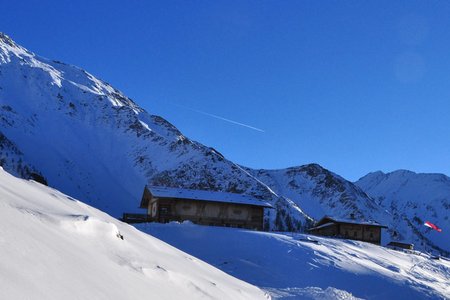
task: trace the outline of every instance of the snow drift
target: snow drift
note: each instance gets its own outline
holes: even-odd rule
[[[230,274],[260,287],[270,292],[274,298],[293,299],[353,299],[357,298],[372,299],[448,299],[450,290],[450,261],[443,258],[437,260],[426,254],[418,252],[406,253],[367,243],[349,240],[331,239],[301,234],[290,234],[259,232],[227,228],[202,226],[186,223],[180,224],[172,223],[170,224],[142,224],[137,227],[193,255],[200,258]]]
[[[200,299],[268,299],[267,295],[256,287],[230,276],[200,260],[176,249],[155,238],[143,233],[128,225],[120,222],[104,213],[57,191],[32,181],[27,181],[13,177],[0,168],[0,258],[0,299]]]

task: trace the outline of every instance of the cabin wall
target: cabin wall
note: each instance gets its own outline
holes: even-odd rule
[[[340,236],[345,238],[364,241],[374,243],[381,243],[381,228],[379,227],[360,224],[340,224]]]
[[[340,231],[339,233],[341,237],[348,238],[358,240],[362,240],[363,236],[363,233],[362,226],[353,224],[341,224],[340,227]]]
[[[152,194],[151,193],[148,189],[149,188],[145,187],[141,200],[140,208],[147,208],[149,206],[150,202],[153,198]]]
[[[365,241],[374,243],[379,244],[381,243],[381,228],[379,227],[369,226],[365,226],[364,231],[364,235],[363,240]]]
[[[340,235],[345,238],[373,243],[379,244],[381,241],[381,229],[380,227],[364,225],[360,224],[341,224],[340,229]]]
[[[414,249],[414,245],[412,244],[403,243],[399,242],[390,242],[387,246],[395,248],[399,248],[403,249],[412,250]]]
[[[337,236],[339,232],[339,229],[337,224],[334,224],[329,226],[313,230],[309,231],[313,234],[324,236]]]
[[[155,199],[149,202],[148,213],[155,221],[163,223],[173,221],[180,221],[189,220],[195,223],[204,225],[219,226],[235,227],[262,230],[263,224],[263,218],[264,208],[257,206],[229,203],[224,203],[205,201],[200,201],[181,199],[168,198],[164,199]]]
[[[340,237],[348,239],[358,240],[377,244],[381,244],[381,228],[377,226],[373,226],[362,224],[336,223],[334,225],[316,229],[309,231],[313,234],[324,236],[331,236]]]

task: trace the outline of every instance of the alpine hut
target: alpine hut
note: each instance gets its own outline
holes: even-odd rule
[[[336,218],[328,216],[325,216],[315,224],[315,227],[309,229],[309,232],[316,235],[336,237],[363,241],[375,244],[381,244],[381,229],[387,227],[376,222],[372,221],[357,221],[354,217],[350,219]]]
[[[172,221],[183,221],[188,220],[198,224],[214,226],[220,226],[244,228],[258,230],[262,230],[263,226],[264,208],[274,208],[268,203],[248,195],[213,191],[196,190],[156,186],[146,186],[141,199],[140,208],[147,209],[147,221],[165,223]]]
[[[405,242],[396,241],[392,241],[387,244],[387,247],[398,250],[400,249],[413,250],[414,250],[414,244]]]

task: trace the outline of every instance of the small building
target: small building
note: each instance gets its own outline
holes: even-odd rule
[[[354,219],[350,219],[334,218],[329,216],[325,216],[316,223],[315,227],[308,229],[311,234],[357,240],[377,244],[381,244],[381,229],[387,227],[373,221],[358,221]]]
[[[387,247],[394,249],[399,249],[414,250],[414,244],[402,242],[396,241],[392,241],[387,244]]]
[[[204,225],[233,227],[262,230],[263,226],[264,208],[273,208],[270,204],[250,196],[242,194],[220,192],[199,190],[193,190],[177,188],[150,186],[145,186],[140,205],[140,208],[147,209],[147,221],[165,223],[172,221],[183,221],[188,220],[194,223]]]

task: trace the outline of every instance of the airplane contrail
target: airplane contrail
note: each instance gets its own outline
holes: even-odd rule
[[[199,110],[187,107],[182,105],[176,104],[175,105],[192,111],[195,112],[208,116],[221,120],[237,125],[241,126],[261,132],[265,133],[266,132],[262,129],[242,123],[232,120],[213,114]]]

